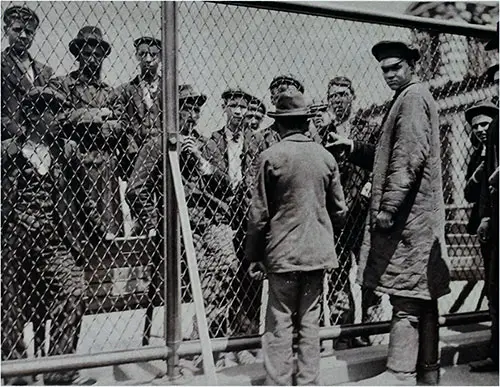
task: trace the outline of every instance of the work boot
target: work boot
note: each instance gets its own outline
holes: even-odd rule
[[[489,357],[487,357],[487,358],[469,363],[470,371],[470,372],[474,373],[491,372],[497,372],[499,369],[499,364]]]
[[[417,385],[416,376],[416,372],[410,373],[400,372],[396,372],[389,369],[384,372],[376,376],[356,382],[356,385],[373,386],[413,386]]]

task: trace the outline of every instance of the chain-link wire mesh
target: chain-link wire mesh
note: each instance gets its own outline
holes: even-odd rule
[[[13,5],[29,6],[39,18],[39,23],[19,9],[6,23],[2,57],[2,360],[25,357],[29,345],[49,354],[88,353],[137,347],[156,332],[154,307],[162,304],[163,268],[161,258],[162,184],[160,48],[156,39],[135,39],[160,36],[160,2],[101,3],[57,2],[21,3],[2,2],[2,15]],[[264,111],[272,109],[269,86],[275,76],[291,73],[304,88],[307,98],[316,101],[318,114],[310,123],[310,135],[322,142],[328,130],[333,130],[373,143],[392,96],[369,49],[380,40],[403,40],[418,45],[423,55],[416,72],[430,88],[440,108],[444,191],[447,208],[446,232],[456,289],[484,278],[479,242],[467,229],[471,208],[464,195],[466,173],[475,145],[463,113],[468,107],[495,94],[482,73],[493,60],[476,38],[323,17],[199,2],[182,2],[178,4],[179,46],[178,61],[181,153],[180,160],[211,338],[257,334],[263,323],[264,283],[251,279],[244,258],[245,223],[259,153],[278,140]],[[388,320],[391,311],[382,297],[360,289],[353,281],[369,198],[370,175],[338,156],[349,213],[346,226],[336,234],[340,268],[324,279],[323,325]],[[182,257],[183,338],[198,339],[186,259]],[[457,311],[456,292],[440,300],[441,312]],[[32,322],[34,338],[22,337],[26,323]],[[21,47],[33,40],[27,57]],[[72,373],[55,377],[74,378]],[[329,85],[331,78],[343,78]]]

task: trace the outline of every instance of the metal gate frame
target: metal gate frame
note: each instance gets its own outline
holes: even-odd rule
[[[199,354],[203,352],[203,346],[200,340],[185,342],[181,340],[180,257],[180,245],[179,211],[173,179],[174,172],[169,157],[164,157],[162,174],[169,177],[163,187],[167,205],[163,206],[163,219],[170,219],[163,224],[163,233],[166,237],[163,249],[165,277],[164,292],[166,303],[170,307],[165,307],[165,345],[134,349],[81,355],[66,355],[1,362],[1,377],[25,376],[47,372],[91,368],[155,360],[166,360],[168,377],[174,379],[179,375],[179,357],[186,355]],[[490,27],[456,23],[410,16],[386,15],[381,13],[355,10],[342,7],[313,5],[283,1],[272,2],[210,1],[221,4],[319,16],[340,19],[396,26],[411,27],[427,31],[444,32],[448,34],[465,35],[487,40],[495,38],[495,29]],[[177,66],[177,4],[172,1],[162,2],[162,59],[163,73],[167,75],[162,77],[163,97],[163,155],[168,155],[170,151],[177,152],[178,137]],[[390,328],[390,322],[381,322],[338,326],[321,329],[320,339],[388,333]],[[222,338],[210,340],[212,351],[227,351],[260,347],[260,335],[241,338]],[[442,316],[439,322],[441,327],[469,324],[489,321],[489,314],[485,311],[455,314]]]

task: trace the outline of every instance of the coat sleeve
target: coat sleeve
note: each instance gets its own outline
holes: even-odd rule
[[[482,168],[478,172],[478,167],[482,164],[481,160],[477,155],[473,154],[467,168],[465,179],[466,179],[466,184],[464,190],[464,196],[468,203],[476,203],[479,199],[481,186],[480,181],[484,172],[484,163]]]
[[[373,170],[374,159],[375,155],[375,145],[367,142],[359,141],[354,141],[354,147],[349,157],[349,161],[358,166],[364,169],[371,171]]]
[[[388,166],[380,208],[382,211],[386,211],[393,214],[396,213],[412,188],[428,156],[430,147],[429,141],[431,128],[430,115],[429,108],[423,96],[418,93],[414,92],[404,96],[399,113],[396,117],[394,131],[392,138],[392,148]]]
[[[245,258],[253,263],[264,259],[265,252],[266,234],[269,228],[270,216],[268,197],[267,190],[269,165],[267,160],[263,157],[260,162],[256,176],[254,185],[252,198],[248,213],[246,249]]]
[[[340,175],[338,165],[334,159],[329,184],[327,188],[326,197],[326,206],[331,220],[334,227],[340,227],[344,224],[347,212],[347,208],[343,191],[340,180]]]

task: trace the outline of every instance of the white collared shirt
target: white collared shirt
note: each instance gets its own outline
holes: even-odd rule
[[[243,146],[244,138],[243,133],[240,133],[237,140],[235,140],[232,132],[226,127],[225,129],[225,133],[227,144],[227,148],[229,168],[229,176],[233,190],[242,180],[242,171],[241,158],[243,151]]]

